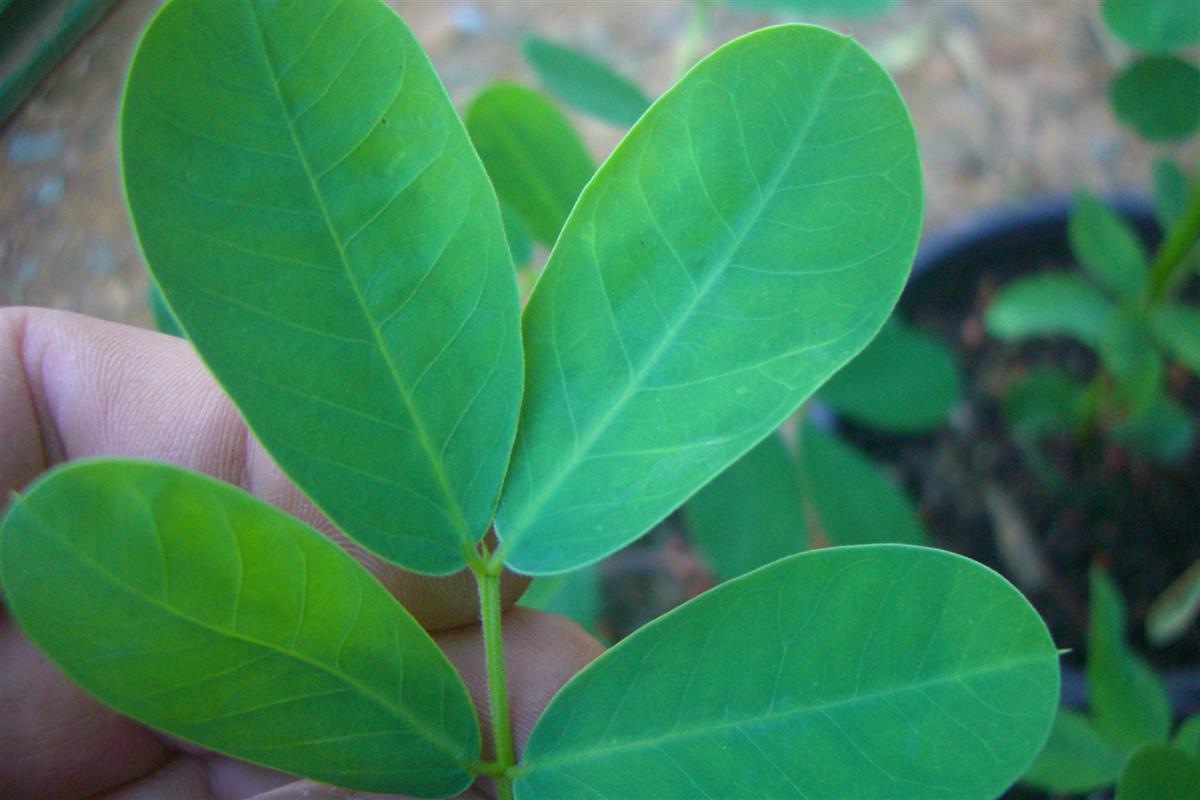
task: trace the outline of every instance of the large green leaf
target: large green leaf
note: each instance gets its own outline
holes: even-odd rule
[[[6,514],[0,540],[0,570],[9,608],[28,635],[73,679],[124,714],[219,751],[282,770],[361,790],[439,797],[460,791],[473,780],[466,766],[479,756],[479,733],[471,701],[457,673],[418,623],[348,554],[309,527],[225,483],[160,463],[104,459],[70,463],[41,478]]]
[[[1157,141],[1169,141],[1185,138],[1200,126],[1200,70],[1194,65],[1174,56],[1149,56],[1135,61],[1123,69],[1113,80],[1109,87],[1109,99],[1118,120],[1131,127],[1148,140]]]
[[[584,112],[620,127],[627,127],[635,123],[650,105],[650,101],[639,87],[604,64],[584,53],[538,37],[530,37],[523,42],[524,55],[542,84],[555,95],[568,104]]]
[[[1099,733],[1083,714],[1060,707],[1048,740],[1036,759],[1022,778],[1022,782],[1060,793],[1083,793],[1110,785],[1118,777],[1125,760],[1125,751]]]
[[[906,494],[867,457],[835,436],[812,425],[805,425],[798,445],[802,485],[811,520],[819,525],[820,533],[831,543],[837,545],[888,543],[924,544],[927,538],[924,528]]]
[[[665,798],[993,798],[1022,773],[1041,748],[1053,720],[1058,697],[1057,653],[1044,625],[1022,595],[990,569],[948,552],[896,544],[818,550],[793,556],[724,584],[640,629],[585,668],[552,701],[533,729],[514,785],[519,799],[578,797]]]
[[[581,141],[569,122],[557,108],[535,91],[515,84],[499,82],[487,87],[472,100],[465,117],[468,131],[501,200],[518,212],[536,238],[546,244],[554,243],[581,190],[593,173],[594,166]]]
[[[1097,282],[1117,296],[1126,299],[1136,299],[1144,290],[1146,282],[1147,258],[1145,250],[1135,231],[1114,212],[1087,191],[1076,192],[1068,229],[1069,240],[1073,254]]]
[[[1131,756],[1117,782],[1116,800],[1200,800],[1200,760],[1167,743],[1146,744]]]
[[[1169,735],[1171,714],[1168,698],[1161,682],[1148,665],[1129,649],[1125,639],[1126,611],[1116,587],[1108,576],[1097,567],[1090,574],[1090,617],[1086,671],[1090,701],[1095,726],[1103,735],[1129,751],[1144,743],[1163,741]]]
[[[688,533],[703,554],[715,574],[722,580],[733,578],[781,558],[805,550],[809,543],[797,472],[790,454],[780,436],[773,433],[748,452],[690,499],[684,507]]]
[[[1200,309],[1178,303],[1168,302],[1152,308],[1148,317],[1151,332],[1160,345],[1196,375],[1200,377]]]
[[[893,316],[867,348],[829,380],[818,392],[818,397],[844,416],[888,431],[913,432],[929,430],[941,425],[961,393],[961,382],[953,355],[937,338],[906,325]]]
[[[920,166],[911,121],[891,78],[854,41],[818,27],[785,25],[754,32],[723,46],[695,67],[645,114],[584,190],[553,251],[523,316],[527,384],[518,439],[495,525],[509,566],[542,575],[594,561],[636,538],[768,433],[821,383],[864,347],[889,315],[910,267],[922,218]]]
[[[1115,308],[1100,292],[1076,275],[1064,272],[1046,272],[1017,279],[1004,287],[993,297],[986,310],[984,323],[991,334],[1003,339],[1016,340],[1036,336],[1066,335],[1096,347],[1110,323]]]
[[[1200,0],[1103,0],[1101,7],[1102,18],[1112,33],[1133,47],[1146,51],[1157,52],[1166,52],[1200,43]]]
[[[443,574],[463,566],[465,550],[486,533],[516,425],[522,374],[515,280],[494,193],[460,122],[427,59],[401,20],[381,2],[288,2],[175,0],[162,8],[144,35],[133,60],[121,114],[121,149],[127,198],[143,252],[177,319],[264,445],[293,479],[341,528],[371,549],[414,570]]]

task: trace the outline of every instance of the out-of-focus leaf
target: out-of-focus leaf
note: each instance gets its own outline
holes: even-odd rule
[[[1117,782],[1115,800],[1200,800],[1200,760],[1167,743],[1154,743],[1142,746],[1130,757]]]
[[[817,17],[849,18],[863,20],[883,15],[897,6],[897,0],[722,0],[730,8],[752,11],[775,12],[799,16],[806,18]],[[695,0],[700,3],[708,0]]]
[[[1026,435],[1037,437],[1055,432],[1075,429],[1083,419],[1085,405],[1086,387],[1063,369],[1048,364],[1040,364],[1032,368],[1009,386],[1003,400],[1002,409],[1009,424],[1013,429]]]
[[[1200,714],[1193,714],[1180,725],[1171,742],[1179,749],[1195,758],[1200,758]]]
[[[1177,303],[1167,303],[1151,308],[1148,318],[1150,330],[1158,343],[1193,373],[1200,377],[1200,309]]]
[[[1189,189],[1189,179],[1175,161],[1166,157],[1160,157],[1154,161],[1152,173],[1153,194],[1156,215],[1160,226],[1164,231],[1168,230],[1182,218],[1185,210]]]
[[[1109,328],[1104,332],[1099,343],[1098,352],[1103,364],[1114,380],[1114,390],[1117,402],[1130,416],[1136,416],[1154,405],[1163,391],[1163,362],[1151,336],[1145,317],[1137,310],[1122,308],[1112,316]]]
[[[523,42],[523,49],[527,60],[542,84],[562,101],[590,115],[620,127],[627,127],[636,122],[649,106],[650,101],[639,87],[590,55],[542,38],[530,37]]]
[[[1063,272],[1048,272],[1018,279],[1002,288],[991,301],[985,313],[987,331],[1001,339],[1016,340],[1037,336],[1067,335],[1093,347],[1098,345],[1114,313],[1114,305],[1091,285],[1075,274]]]
[[[1125,299],[1136,299],[1144,291],[1146,283],[1147,255],[1136,233],[1123,219],[1088,192],[1081,190],[1076,193],[1068,227],[1069,242],[1073,253],[1078,261],[1099,284],[1118,297]]]
[[[1148,609],[1146,624],[1147,637],[1151,643],[1161,646],[1172,642],[1184,633],[1195,623],[1200,611],[1200,559],[1173,581],[1154,601]]]
[[[519,269],[528,264],[532,257],[533,242],[531,233],[519,214],[506,204],[501,203],[501,214],[506,236],[515,266]]]
[[[1058,657],[1044,624],[1020,593],[988,568],[945,551],[899,545],[873,545],[817,550],[795,555],[726,583],[655,620],[600,656],[568,683],[551,702],[532,731],[514,785],[518,800],[577,798],[797,798],[994,798],[1021,775],[1045,742],[1058,700]]]
[[[688,531],[715,574],[722,580],[733,578],[781,558],[804,550],[809,543],[798,479],[792,458],[779,434],[772,433],[691,498],[683,507]]]
[[[1130,46],[1143,51],[1154,52],[1168,52],[1200,43],[1200,0],[1103,0],[1101,7],[1102,18],[1111,32]]]
[[[571,572],[534,579],[517,603],[522,606],[560,614],[569,617],[586,630],[594,634],[601,607],[601,593],[599,569],[595,564]]]
[[[870,459],[832,434],[809,424],[803,427],[797,450],[805,502],[820,525],[820,531],[834,545],[844,545],[892,542],[918,544],[926,543],[927,535],[907,495]]]
[[[1193,65],[1175,56],[1149,56],[1135,61],[1126,67],[1114,78],[1109,88],[1109,98],[1117,119],[1150,141],[1170,141],[1188,137],[1200,124],[1200,71]]]
[[[1192,447],[1196,437],[1195,423],[1187,410],[1165,392],[1160,392],[1149,407],[1139,414],[1114,425],[1110,431],[1113,437],[1149,457],[1165,463],[1176,463],[1186,457]]]
[[[498,82],[484,89],[471,102],[466,112],[465,121],[473,143],[502,202],[517,212],[537,239],[549,246],[554,243],[581,190],[593,173],[594,166],[578,135],[564,115],[538,92],[512,83]]]
[[[961,380],[952,353],[936,337],[905,325],[894,315],[867,348],[828,381],[818,392],[817,397],[848,418],[889,431],[916,432],[933,429],[942,424],[961,393]]]
[[[1046,745],[1022,778],[1023,783],[1060,793],[1084,793],[1108,786],[1118,777],[1125,760],[1125,751],[1099,733],[1085,716],[1072,710],[1060,707]]]
[[[1086,673],[1094,726],[1105,737],[1129,751],[1149,742],[1165,742],[1170,731],[1171,711],[1164,687],[1151,668],[1127,646],[1126,638],[1126,610],[1116,587],[1102,570],[1094,567],[1090,574],[1090,616]]]

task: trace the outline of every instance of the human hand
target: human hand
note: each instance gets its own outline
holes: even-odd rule
[[[461,674],[476,704],[483,732],[489,730],[486,679],[474,581],[468,573],[437,579],[412,574],[372,557],[344,539],[279,470],[246,429],[237,412],[185,341],[65,312],[24,308],[0,309],[0,490],[20,490],[44,470],[68,459],[107,455],[153,458],[204,472],[239,486],[321,530],[347,548],[429,629]],[[195,748],[121,717],[69,681],[0,609],[0,797],[215,798],[270,800],[355,796]],[[514,733],[519,749],[542,708],[565,681],[603,650],[600,645],[573,623],[559,616],[518,608],[504,616],[505,656]],[[505,606],[517,599],[524,583],[514,577],[503,584]],[[464,796],[484,797],[490,787],[481,781]]]

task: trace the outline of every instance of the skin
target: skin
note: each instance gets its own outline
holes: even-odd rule
[[[350,551],[426,626],[460,672],[476,704],[486,741],[489,725],[483,652],[473,578],[464,573],[446,578],[420,577],[383,563],[346,541],[279,470],[247,431],[238,414],[184,340],[65,312],[31,308],[0,308],[0,488],[18,491],[47,469],[66,460],[107,454],[158,459],[204,472],[241,487],[318,528]],[[110,711],[74,685],[38,651],[0,607],[0,783],[0,797],[43,798],[255,798],[259,800],[360,797],[211,753],[151,730]],[[514,607],[504,615],[505,656],[513,727],[519,753],[537,716],[562,683],[603,651],[601,646],[571,621],[558,616]],[[504,583],[504,605],[513,604],[526,583],[512,575]],[[463,797],[491,797],[491,784],[482,779]]]

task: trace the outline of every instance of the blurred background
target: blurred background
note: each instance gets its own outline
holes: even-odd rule
[[[1065,193],[1081,185],[1103,194],[1146,184],[1152,149],[1114,122],[1105,95],[1108,80],[1129,54],[1103,29],[1094,0],[1006,0],[1002,2],[898,0],[883,13],[865,18],[857,2],[823,2],[837,13],[804,17],[855,36],[893,73],[915,118],[926,173],[926,231],[939,229],[977,209],[1041,192]],[[60,48],[72,25],[86,31],[3,122],[0,131],[0,304],[29,304],[67,309],[137,325],[150,325],[145,275],[123,206],[116,158],[115,119],[125,70],[137,36],[159,3],[148,0],[82,2],[78,0],[5,0],[7,50],[0,55],[6,87],[39,40]],[[795,17],[760,7],[699,6],[686,0],[582,2],[514,0],[392,0],[429,54],[460,111],[477,90],[499,77],[537,85],[519,49],[525,36],[539,35],[591,53],[637,83],[652,99],[670,85],[689,51],[698,56],[744,32]],[[582,115],[571,114],[598,162],[612,149],[622,132]],[[13,12],[21,4],[39,9],[17,38]]]

